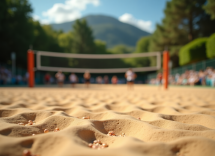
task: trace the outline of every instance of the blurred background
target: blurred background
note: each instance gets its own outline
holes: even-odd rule
[[[167,48],[170,52],[171,66],[170,78],[172,79],[171,84],[186,85],[189,83],[178,83],[179,78],[188,80],[193,75],[201,80],[200,71],[204,73],[204,85],[213,85],[215,80],[215,0],[152,0],[148,1],[140,0],[116,0],[114,1],[106,0],[6,0],[0,0],[0,85],[26,85],[28,77],[27,68],[27,50],[31,48],[36,51],[46,51],[66,53],[93,54],[113,54],[162,52]],[[42,57],[41,65],[61,67],[92,68],[124,68],[147,67],[156,65],[156,58],[152,57],[123,59],[90,61],[82,59],[53,58]],[[154,72],[139,72],[135,83],[147,83],[156,84],[157,73],[162,71]],[[48,72],[52,78],[51,83],[55,83],[54,72],[36,71],[35,79],[37,84],[43,84],[45,76]],[[96,84],[96,77],[107,75],[110,79],[113,75],[117,75],[120,83],[125,83],[124,73],[122,74],[92,74],[91,82]],[[79,78],[79,84],[83,82],[83,74],[76,74]],[[66,76],[71,73],[65,73]]]

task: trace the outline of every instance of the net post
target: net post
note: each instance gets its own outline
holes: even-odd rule
[[[28,82],[28,86],[30,87],[34,87],[34,55],[33,50],[29,49],[27,53],[28,57],[27,56],[28,60],[28,75],[29,73]]]
[[[164,51],[163,54],[163,71],[164,85],[164,89],[168,89],[168,82],[169,68],[168,66],[169,62],[169,52],[168,51]]]

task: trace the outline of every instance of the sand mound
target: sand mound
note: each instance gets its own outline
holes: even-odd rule
[[[30,150],[32,154],[37,154],[41,156],[67,156],[72,155],[77,156],[91,156],[112,155],[117,156],[121,155],[126,156],[138,156],[142,155],[151,156],[213,156],[215,152],[215,89],[210,89],[178,87],[173,87],[166,91],[160,90],[156,87],[140,86],[135,86],[135,90],[129,92],[124,85],[120,86],[92,86],[88,89],[84,89],[81,85],[76,88],[36,88],[32,89],[24,88],[0,88],[0,156],[21,156],[24,149]],[[98,150],[87,147],[89,143],[93,143],[94,140],[98,140],[109,145],[108,148]],[[107,135],[109,131],[114,131],[116,136]],[[54,132],[57,127],[61,131]],[[50,132],[44,133],[45,128]],[[30,119],[33,124],[28,124]],[[91,119],[83,119],[83,117],[89,118]]]

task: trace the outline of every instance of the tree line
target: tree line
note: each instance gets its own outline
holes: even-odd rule
[[[43,25],[38,21],[32,20],[32,14],[33,10],[28,0],[0,0],[0,48],[1,52],[0,57],[0,62],[6,63],[10,64],[10,58],[11,52],[16,52],[17,56],[17,66],[26,67],[27,61],[26,51],[32,45],[35,50],[69,53],[98,54],[132,53],[162,51],[166,48],[169,49],[171,58],[174,67],[191,63],[205,59],[215,57],[214,43],[215,39],[214,35],[212,35],[215,31],[215,0],[175,0],[167,1],[164,13],[165,15],[161,23],[156,25],[156,29],[152,35],[140,38],[135,47],[129,47],[125,45],[118,45],[109,49],[107,49],[105,42],[94,39],[92,31],[85,20],[76,20],[71,31],[67,32],[53,30],[51,26],[47,25]],[[155,58],[133,58],[118,60],[97,60],[77,59],[51,58],[43,57],[41,62],[45,65],[56,65],[56,62],[62,66],[79,67],[101,68],[154,66],[156,63]]]
[[[184,65],[197,62],[209,58],[215,58],[215,41],[213,33],[215,32],[215,0],[172,0],[167,2],[164,12],[165,16],[160,24],[156,24],[156,29],[153,34],[149,37],[144,37],[138,42],[142,42],[142,44],[145,44],[143,50],[148,51],[162,51],[166,49],[170,50],[170,56],[173,63],[173,67],[176,67],[180,65]],[[150,64],[154,64],[153,58]]]

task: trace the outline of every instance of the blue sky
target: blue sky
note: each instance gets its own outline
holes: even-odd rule
[[[34,10],[33,15],[35,19],[40,21],[45,24],[52,23],[60,23],[74,20],[87,15],[94,14],[98,14],[109,15],[118,19],[122,22],[128,23],[133,25],[143,30],[151,32],[155,30],[156,23],[160,23],[164,15],[163,11],[167,0],[29,0]]]

